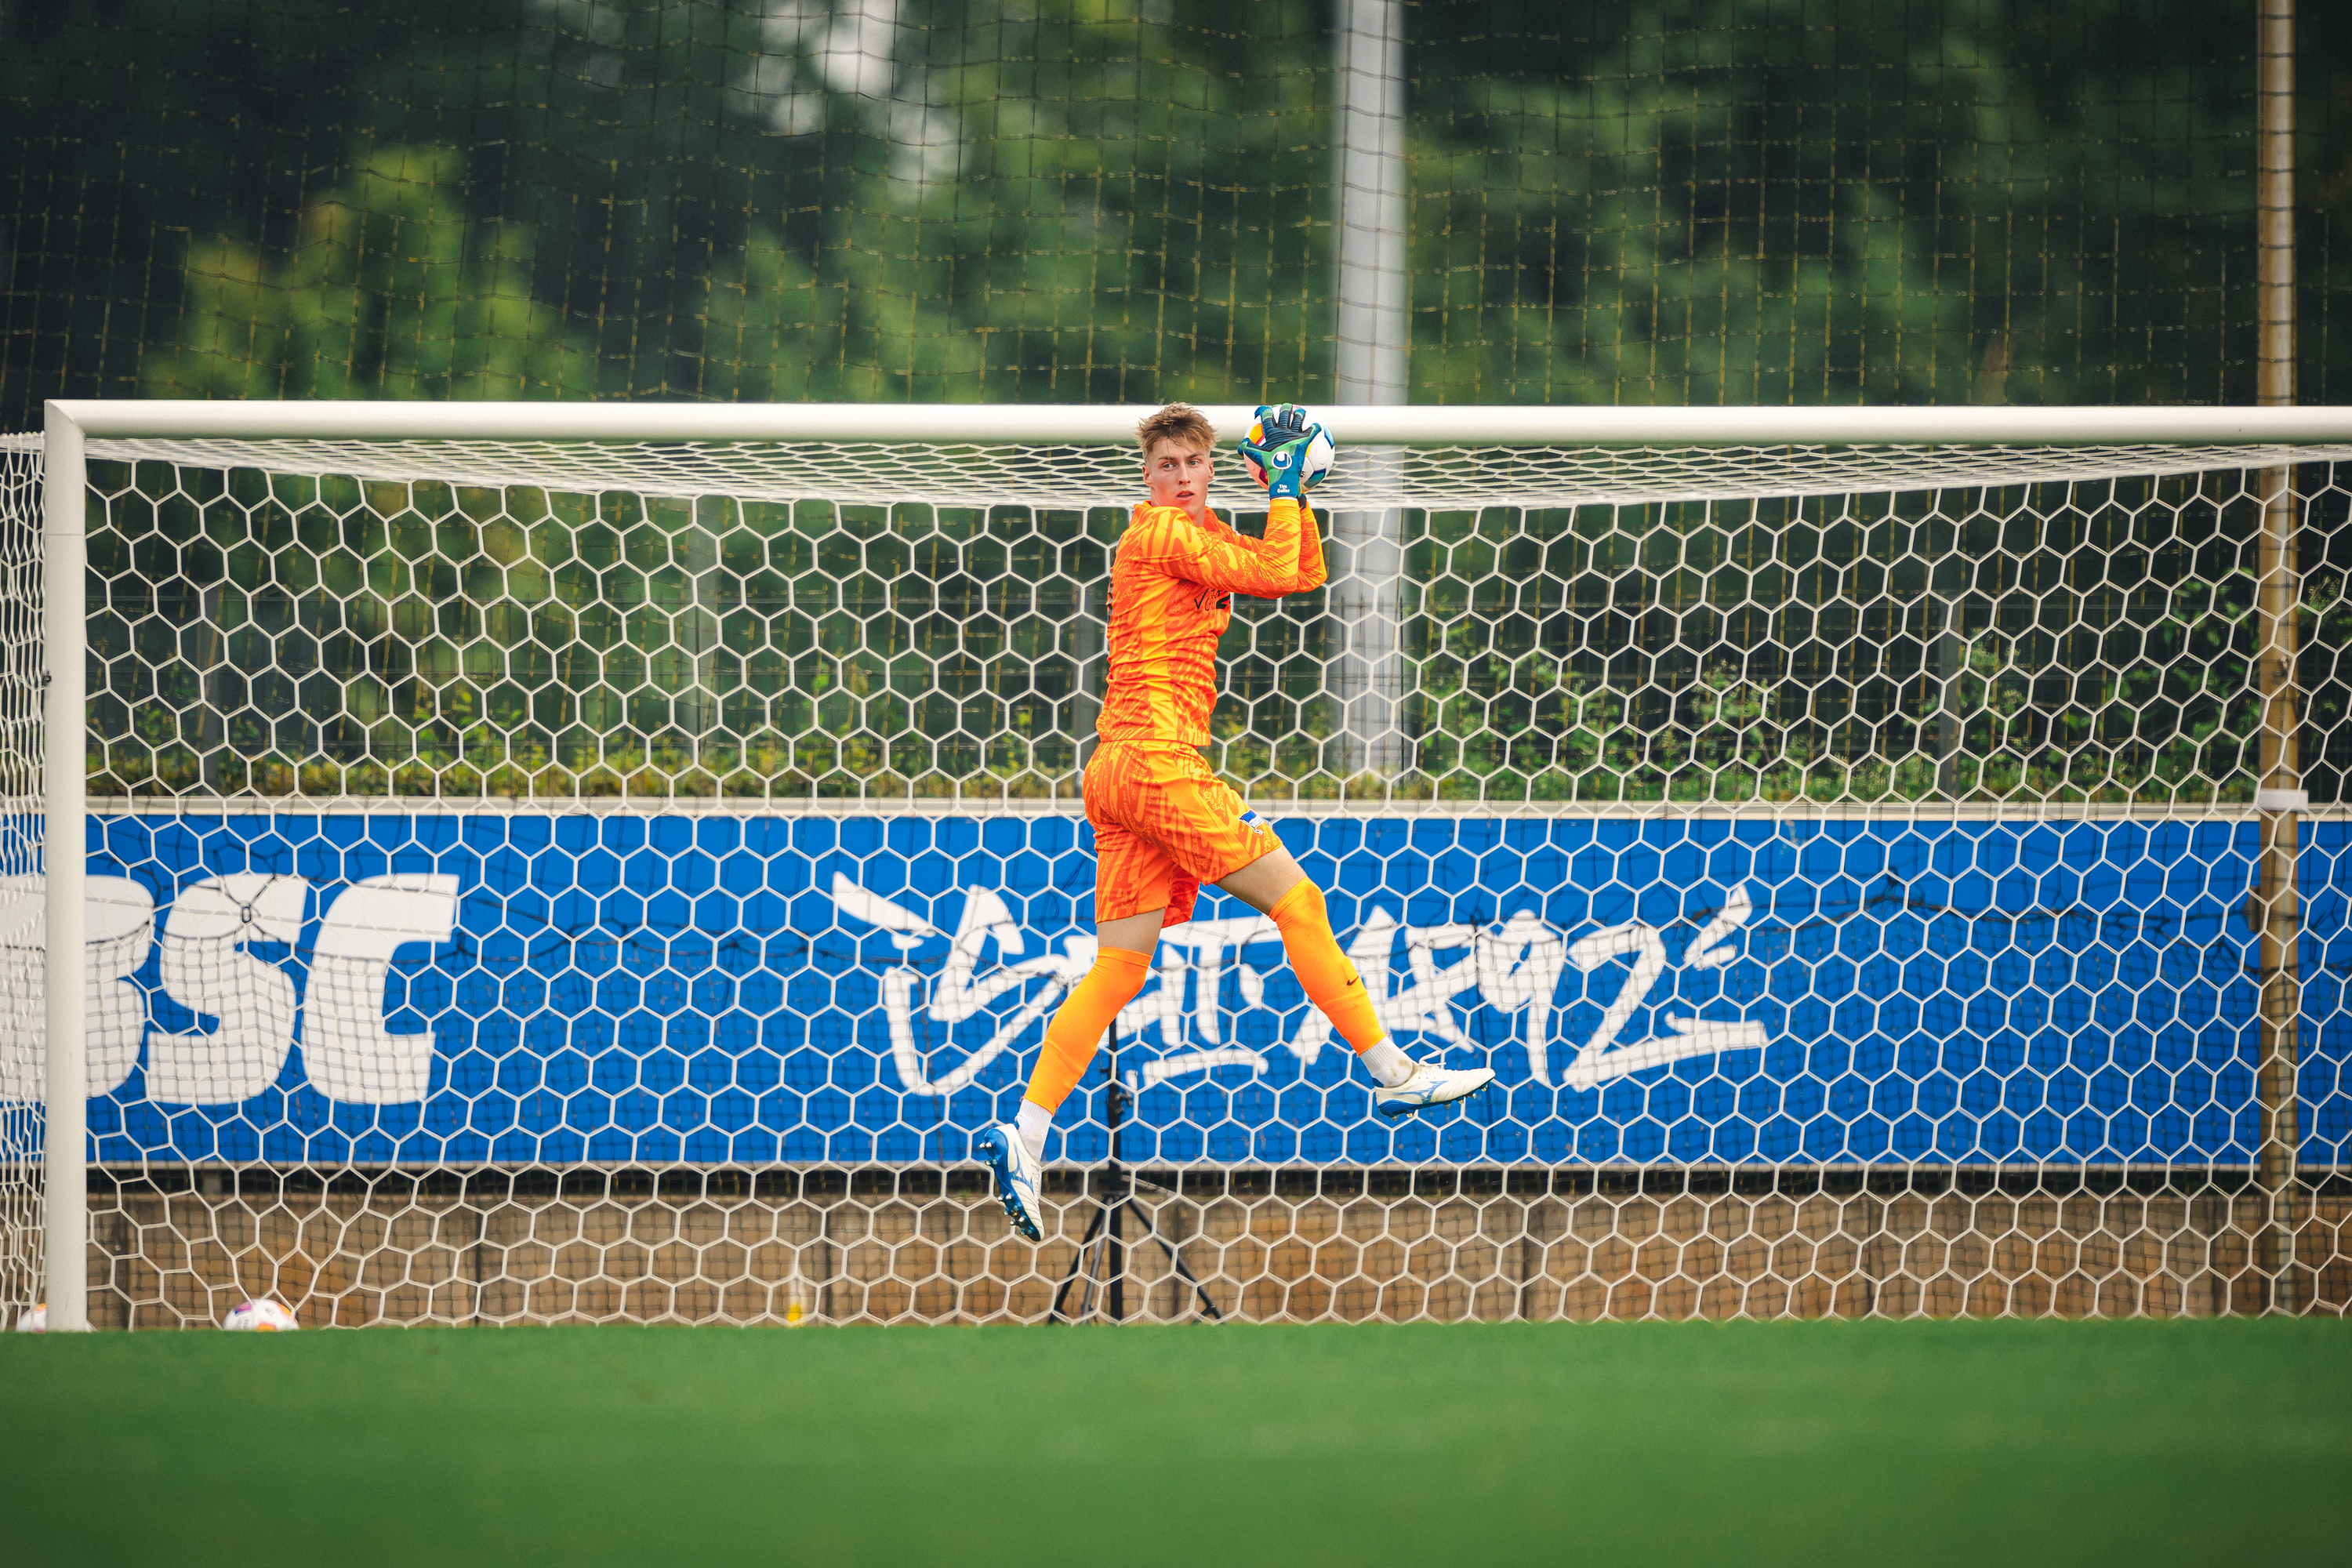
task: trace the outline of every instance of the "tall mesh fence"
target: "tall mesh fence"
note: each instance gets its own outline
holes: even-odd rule
[[[2255,1184],[2263,1152],[2252,600],[2264,474],[2293,467],[2306,561],[2328,562],[2346,516],[2332,449],[1462,451],[1347,461],[1330,502],[1402,517],[1406,767],[1348,773],[1328,604],[1310,595],[1235,616],[1216,755],[1318,879],[1388,1027],[1414,1052],[1498,1070],[1497,1086],[1444,1116],[1381,1122],[1363,1076],[1289,977],[1271,923],[1224,900],[1162,936],[1152,976],[1049,1142],[1046,1241],[1010,1234],[967,1142],[1016,1102],[1044,1020],[1091,959],[1092,847],[1076,815],[1075,756],[1099,679],[1098,597],[1129,460],[1112,450],[91,442],[89,931],[93,1314],[132,1327],[215,1321],[235,1298],[277,1293],[313,1322],[1023,1321],[1112,1310],[1110,1242],[1124,1246],[1120,1314],[1307,1319],[2233,1311],[2273,1300],[2273,1237],[2300,1309],[2346,1307],[2345,823],[2326,805],[2304,818],[2296,1184],[2282,1210]],[[2312,689],[2329,690],[2339,593],[2315,570],[2297,619]],[[2310,754],[2333,756],[2340,708],[2314,704]]]
[[[1339,206],[1338,12],[1306,0],[979,5],[970,0],[427,0],[392,15],[295,0],[14,0],[0,16],[0,122],[16,153],[0,185],[0,428],[31,428],[44,395],[677,397],[729,400],[1324,401],[1334,384]],[[1411,400],[1456,403],[2250,402],[2254,389],[2253,18],[2186,0],[1892,0],[1415,4],[1386,5],[1402,34],[1397,152]],[[2345,268],[2333,226],[2346,150],[2341,30],[2303,31],[2302,390],[2310,400],[2343,397]]]

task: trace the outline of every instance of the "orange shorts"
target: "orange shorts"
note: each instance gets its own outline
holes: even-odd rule
[[[1097,860],[1096,920],[1102,922],[1164,908],[1163,927],[1189,921],[1200,886],[1222,879],[1281,846],[1268,823],[1249,809],[1192,748],[1173,743],[1104,742],[1099,745],[1085,769],[1083,791],[1087,820],[1096,831]]]

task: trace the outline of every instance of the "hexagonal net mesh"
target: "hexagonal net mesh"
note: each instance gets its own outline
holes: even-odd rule
[[[0,931],[9,934],[0,951],[0,1311],[9,1312],[30,1300],[40,1261],[40,1186],[31,1165],[42,1144],[38,1081],[42,1056],[39,919],[39,682],[42,665],[37,518],[41,472],[37,451],[21,444],[0,448]]]
[[[1498,1070],[1495,1088],[1435,1117],[1378,1121],[1364,1072],[1296,984],[1271,922],[1226,900],[1162,935],[1153,974],[1051,1138],[1046,1241],[1011,1235],[968,1154],[971,1133],[1015,1107],[1045,1021],[1088,962],[1093,868],[1076,784],[1102,690],[1108,565],[1135,493],[1131,456],[1111,447],[90,441],[89,1026],[93,1318],[129,1325],[212,1321],[243,1295],[277,1294],[310,1321],[1476,1316],[2340,1310],[2352,1288],[2337,1173],[2352,1122],[2341,1000],[2346,502],[2332,448],[1437,449],[1360,453],[1321,493],[1333,581],[1316,594],[1235,604],[1210,755],[1327,889],[1339,938],[1408,1049]],[[38,1142],[37,883],[22,828],[0,843],[18,900],[7,1084],[11,1172]],[[2305,812],[2263,797],[2262,649],[2282,622],[2294,639]],[[2266,622],[2258,596],[2266,509],[2290,463],[2302,593]],[[5,456],[10,571],[30,569],[34,467],[23,442]],[[29,1210],[9,1209],[11,1300],[26,1300]],[[2262,880],[2282,843],[2300,876],[2300,907]],[[37,650],[29,622],[2,620],[0,645]]]
[[[1066,794],[1099,695],[1107,557],[1135,497],[1132,457],[1119,448],[276,442],[94,443],[93,794],[120,795],[1047,801]],[[1263,799],[1511,802],[2244,799],[2251,784],[2251,581],[2260,464],[2340,454],[2273,448],[1814,449],[1441,449],[1354,453],[1322,493],[1334,581],[1323,593],[1245,605],[1229,644],[1215,760]]]

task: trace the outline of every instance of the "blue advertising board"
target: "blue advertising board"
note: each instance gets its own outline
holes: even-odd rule
[[[1295,817],[1277,831],[1329,894],[1334,924],[1405,1047],[1498,1070],[1496,1088],[1442,1114],[1390,1124],[1370,1116],[1368,1079],[1297,988],[1270,921],[1214,895],[1162,942],[1152,983],[1121,1017],[1118,1069],[1135,1093],[1125,1157],[1167,1163],[2246,1163],[2256,1141],[2253,947],[2243,919],[2257,831],[2252,822],[1639,817]],[[1050,1009],[1091,957],[1091,837],[1081,822],[1055,817],[499,814],[107,816],[89,826],[91,1152],[102,1162],[856,1163],[961,1161],[971,1131],[1013,1110]],[[2305,826],[2304,1158],[2333,1164],[2352,1128],[2338,976],[2345,960],[2345,828],[2322,821]],[[1049,1160],[1103,1157],[1101,1071],[1061,1114]]]

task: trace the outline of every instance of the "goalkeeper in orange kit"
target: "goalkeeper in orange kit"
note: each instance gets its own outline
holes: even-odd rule
[[[1097,836],[1097,958],[1052,1019],[1016,1121],[993,1124],[974,1139],[1015,1229],[1041,1240],[1039,1185],[1045,1137],[1056,1110],[1082,1078],[1108,1026],[1144,986],[1160,929],[1189,921],[1200,887],[1210,883],[1275,921],[1302,987],[1367,1065],[1376,1112],[1391,1118],[1460,1100],[1493,1081],[1491,1068],[1459,1070],[1412,1060],[1390,1039],[1354,967],[1337,945],[1322,895],[1265,824],[1211,773],[1201,754],[1216,694],[1214,655],[1234,593],[1269,598],[1319,587],[1327,577],[1315,521],[1303,498],[1329,458],[1328,439],[1300,407],[1262,408],[1241,453],[1267,486],[1270,513],[1262,541],[1243,536],[1208,510],[1215,433],[1197,409],[1174,403],[1138,426],[1148,493],[1117,547],[1111,590],[1108,689],[1084,783],[1085,813]]]

